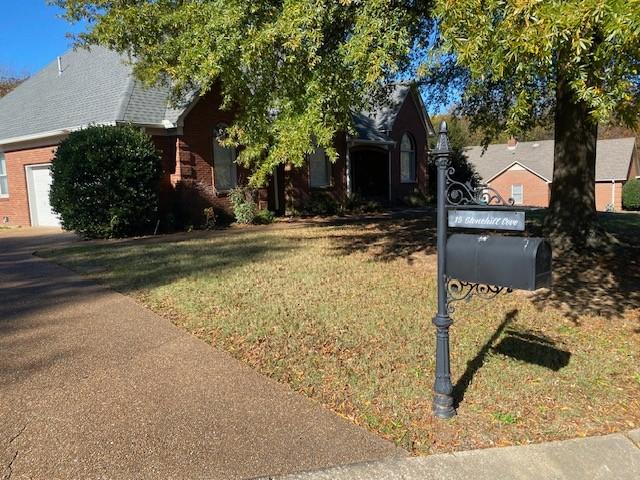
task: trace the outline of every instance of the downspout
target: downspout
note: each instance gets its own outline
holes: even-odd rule
[[[390,203],[392,200],[392,151],[390,146],[388,146],[388,199]]]
[[[350,147],[348,142],[347,140],[346,151],[346,183],[347,197],[351,197],[352,192],[351,179],[351,166]]]
[[[275,197],[274,200],[275,212],[279,212],[279,198],[278,177],[278,167],[275,167],[273,176],[274,182],[273,184],[274,188],[274,193]]]
[[[612,182],[611,199],[612,211],[615,211],[615,180],[612,179],[611,182]]]

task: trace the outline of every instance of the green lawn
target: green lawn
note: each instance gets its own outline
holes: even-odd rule
[[[135,298],[187,330],[356,423],[381,434],[418,454],[522,443],[602,433],[640,427],[640,243],[622,243],[615,253],[584,258],[556,259],[555,291],[504,295],[494,302],[475,300],[457,306],[451,331],[452,371],[460,404],[458,416],[450,421],[438,421],[431,417],[431,393],[434,364],[435,257],[432,219],[395,220],[381,219],[356,222],[298,223],[183,234],[136,241],[89,243],[43,254]],[[609,223],[637,240],[640,226],[633,215]]]

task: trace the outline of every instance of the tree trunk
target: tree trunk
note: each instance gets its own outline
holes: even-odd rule
[[[560,74],[557,82],[556,96],[554,166],[550,204],[546,224],[546,229],[554,245],[572,248],[579,248],[599,245],[603,240],[603,233],[597,227],[595,203],[595,170],[597,135],[597,124],[591,119],[587,105],[580,101],[576,101],[568,83]]]

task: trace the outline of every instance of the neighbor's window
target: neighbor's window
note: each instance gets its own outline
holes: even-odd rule
[[[6,162],[4,154],[0,151],[0,197],[6,197],[9,195]]]
[[[523,185],[521,184],[515,184],[511,186],[511,197],[514,201],[515,204],[522,204],[523,202]]]
[[[325,152],[320,146],[309,156],[309,183],[311,187],[315,187],[317,188],[330,186],[330,165]]]
[[[407,132],[402,136],[401,143],[401,156],[400,160],[401,182],[406,183],[411,183],[416,181],[416,155],[415,144],[411,136]]]
[[[226,191],[235,187],[237,183],[236,158],[236,152],[234,148],[223,147],[220,142],[225,136],[226,126],[221,126],[216,129],[214,137],[213,153],[214,171],[214,183],[216,191]]]

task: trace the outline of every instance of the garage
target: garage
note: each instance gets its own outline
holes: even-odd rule
[[[25,167],[26,173],[28,192],[30,217],[32,226],[51,227],[60,227],[60,221],[58,217],[52,210],[49,200],[49,194],[52,180],[51,173],[51,164],[43,164],[41,165],[29,165]]]

